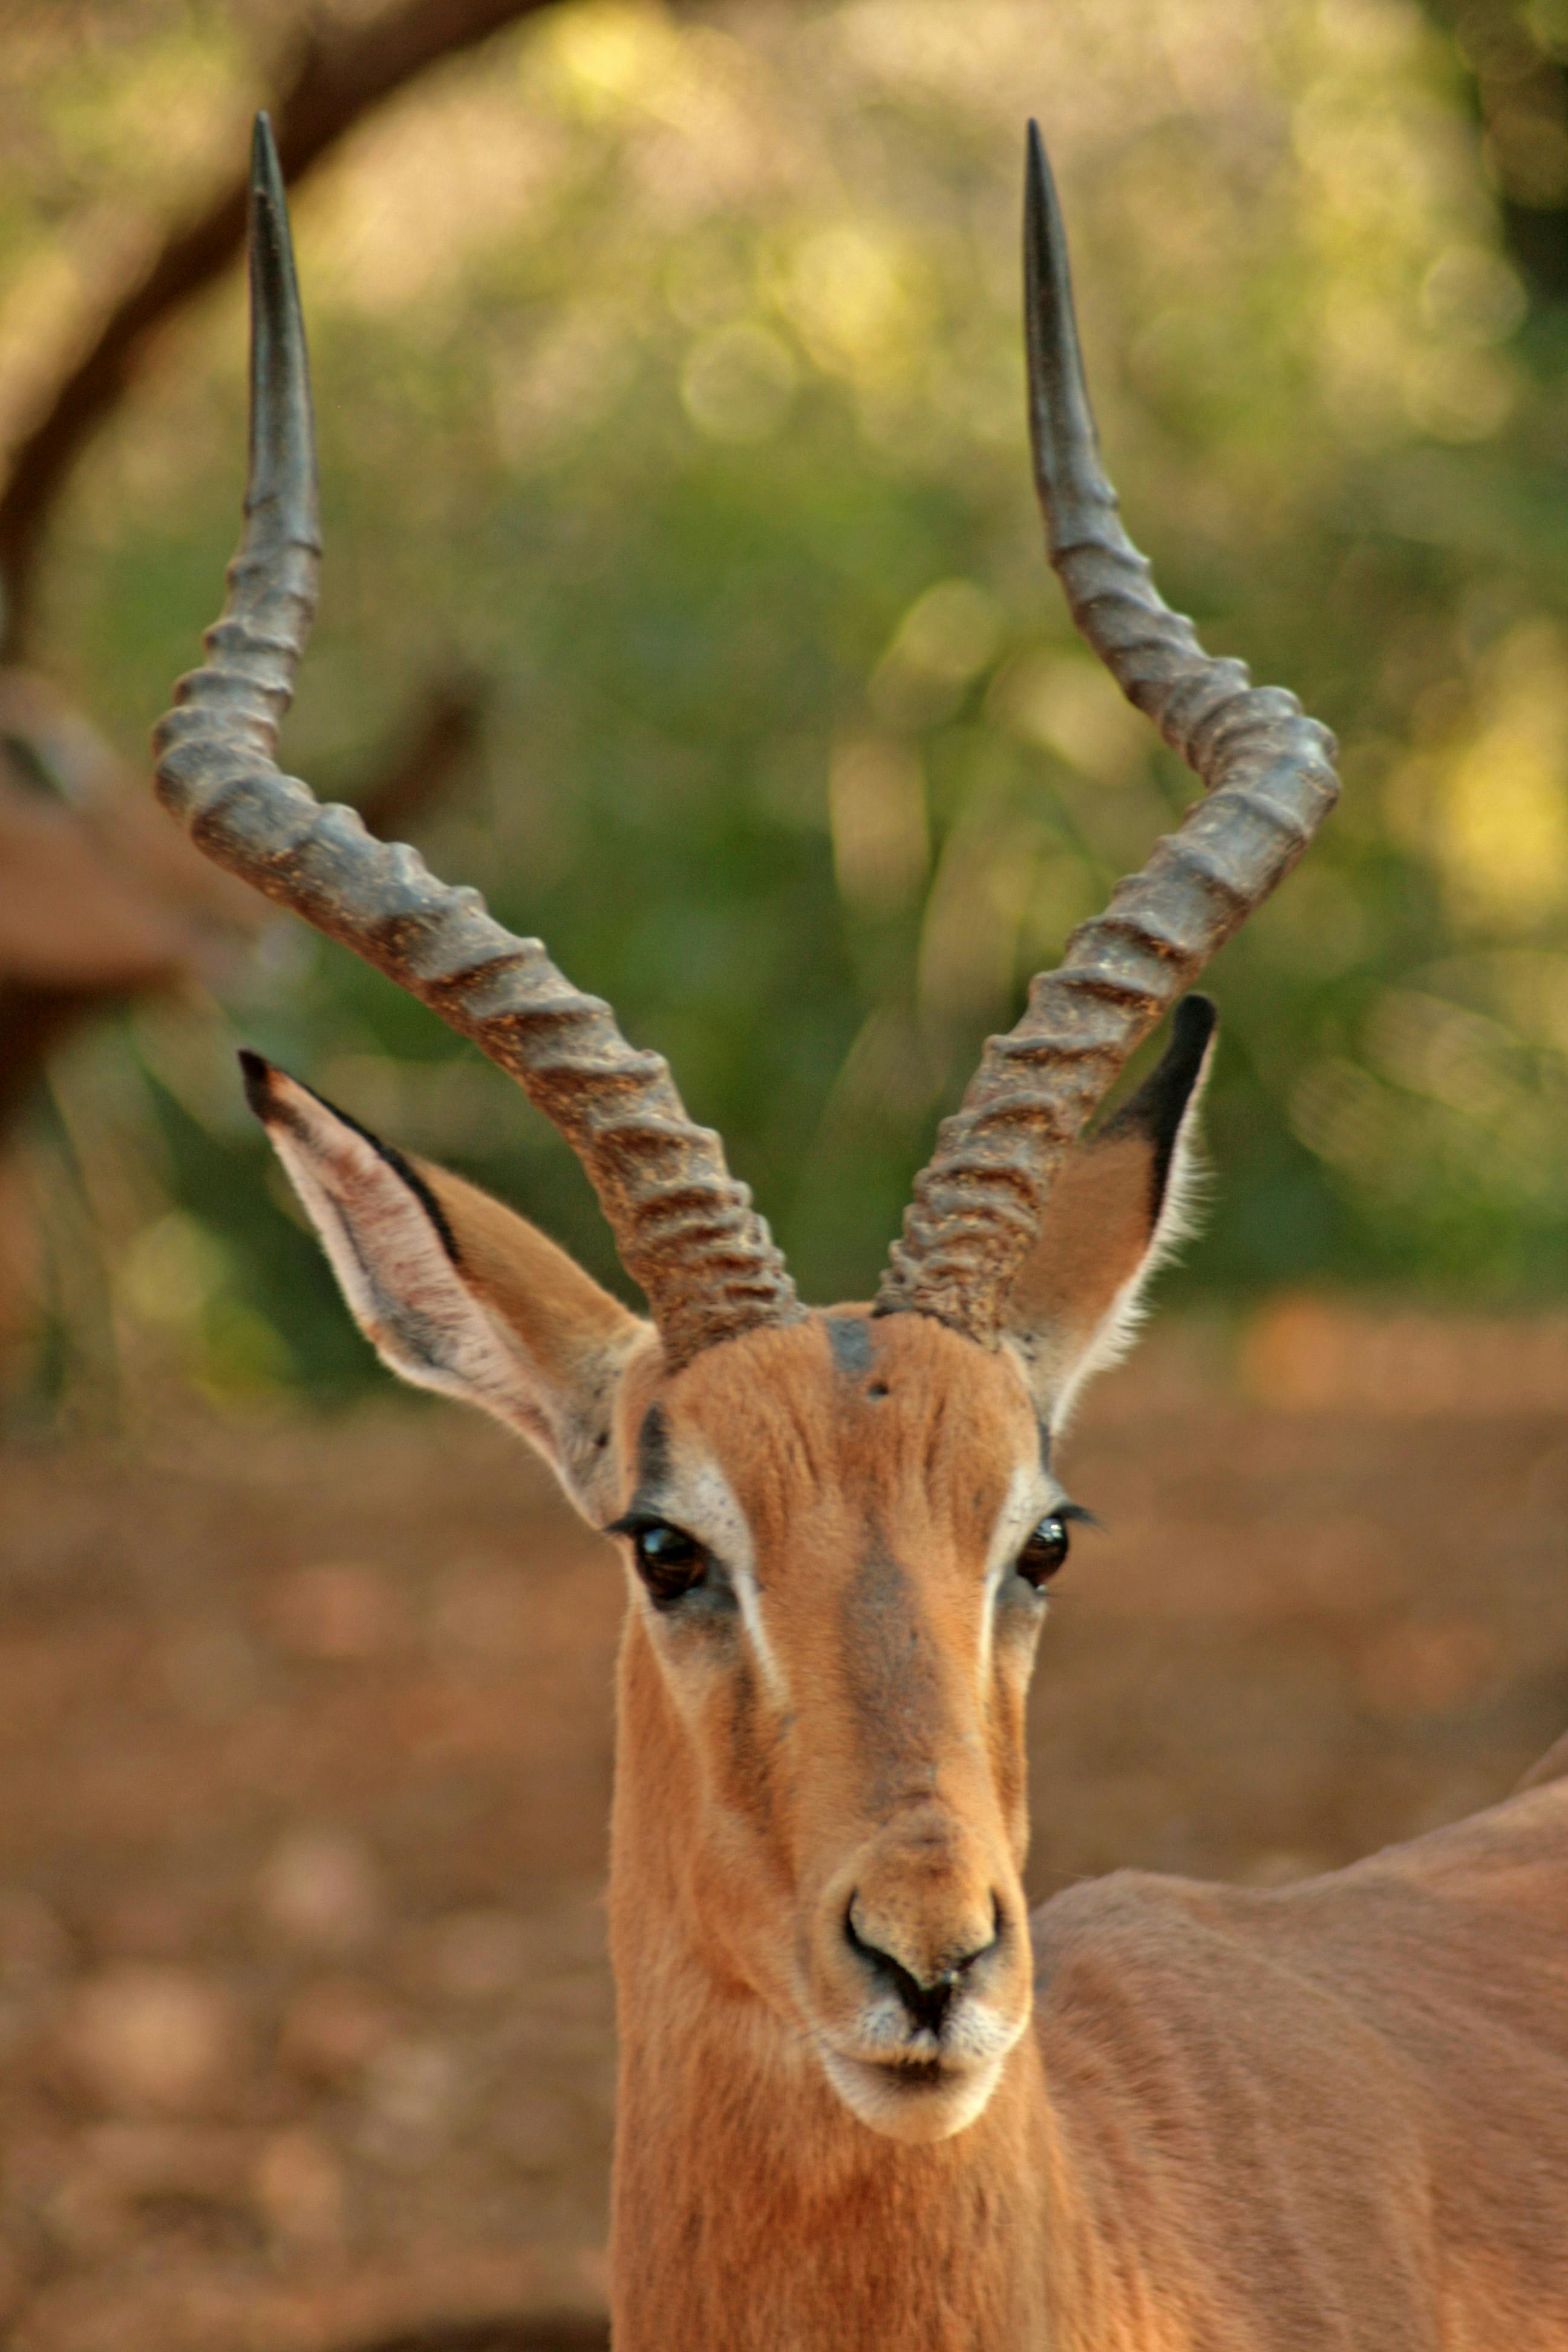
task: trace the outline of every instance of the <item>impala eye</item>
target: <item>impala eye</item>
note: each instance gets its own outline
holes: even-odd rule
[[[1022,1549],[1016,1563],[1016,1573],[1038,1591],[1056,1574],[1067,1559],[1069,1548],[1068,1529],[1062,1517],[1054,1514],[1046,1517],[1036,1527]]]
[[[655,1603],[667,1604],[677,1601],[701,1582],[708,1569],[708,1557],[702,1547],[686,1532],[663,1521],[644,1521],[626,1530],[630,1535],[638,1569]]]

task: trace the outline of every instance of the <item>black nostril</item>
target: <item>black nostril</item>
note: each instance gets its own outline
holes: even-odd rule
[[[847,1941],[875,1977],[897,1992],[916,2031],[927,2031],[939,2040],[953,1997],[972,1966],[995,1948],[996,1936],[927,1980],[921,1979],[890,1953],[862,1937],[855,1925],[853,1898],[846,1912],[844,1925]]]

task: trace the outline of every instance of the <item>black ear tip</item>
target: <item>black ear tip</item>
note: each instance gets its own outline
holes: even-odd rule
[[[251,1049],[242,1048],[237,1055],[247,1102],[252,1112],[265,1123],[272,1109],[271,1083],[274,1073],[272,1066]]]
[[[1173,1018],[1173,1036],[1186,1054],[1198,1055],[1205,1051],[1217,1028],[1217,1009],[1213,1000],[1204,994],[1194,992],[1183,998],[1175,1009]]]

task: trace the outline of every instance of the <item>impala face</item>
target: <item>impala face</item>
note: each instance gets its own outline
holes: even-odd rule
[[[528,1223],[443,1170],[405,1161],[283,1074],[250,1056],[249,1091],[363,1330],[403,1377],[480,1405],[521,1432],[551,1460],[582,1513],[623,1548],[633,1604],[622,1679],[620,1838],[674,1894],[689,1950],[759,2001],[789,2042],[813,2051],[838,2097],[872,2129],[909,2142],[946,2137],[980,2114],[1030,2016],[1031,1970],[1021,1874],[1027,1838],[1025,1701],[1050,1577],[1063,1560],[1075,1512],[1052,1465],[1051,1439],[1077,1384],[1124,1329],[1141,1281],[1178,1227],[1194,1108],[1212,1035],[1212,1013],[1194,999],[1162,1065],[1114,1122],[1071,1156],[1018,1287],[1016,1337],[992,1350],[926,1317],[845,1308],[732,1338],[672,1370],[659,1339]]]
[[[703,1355],[644,1402],[628,1380],[630,1492],[616,1525],[631,1567],[637,1643],[655,1666],[667,1727],[696,1822],[689,1882],[698,1933],[778,2017],[805,2030],[836,2092],[864,2123],[904,2140],[944,2137],[978,2114],[1030,2014],[1030,1967],[1021,1869],[1027,1840],[1024,1710],[1048,1577],[1065,1546],[1067,1498],[1047,1468],[1038,1423],[1016,1366],[922,1318],[874,1318],[854,1309],[737,1340]]]

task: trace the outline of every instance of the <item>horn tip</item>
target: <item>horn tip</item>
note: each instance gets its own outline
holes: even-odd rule
[[[253,194],[277,197],[281,188],[281,170],[270,119],[266,110],[259,110],[254,119],[251,150],[251,189]]]
[[[1025,178],[1024,235],[1030,283],[1036,293],[1030,310],[1037,309],[1047,285],[1052,285],[1052,301],[1060,300],[1053,281],[1065,270],[1064,236],[1055,183],[1046,146],[1037,121],[1031,118],[1027,126]]]

